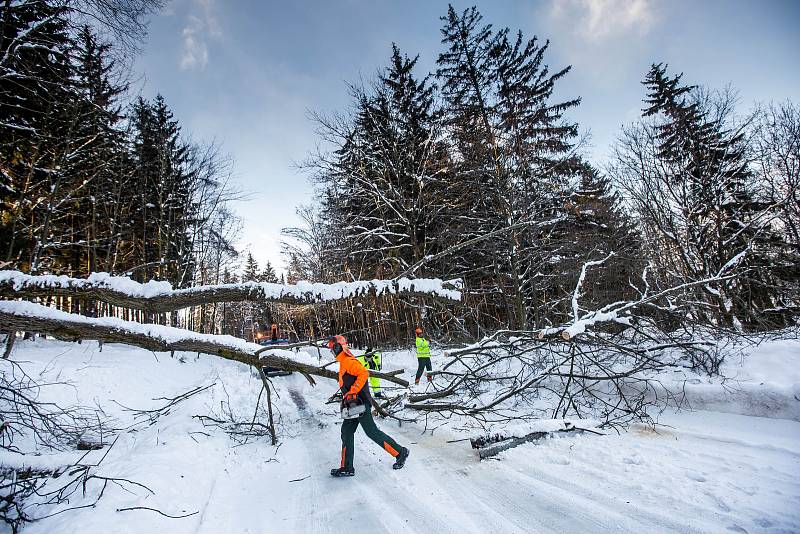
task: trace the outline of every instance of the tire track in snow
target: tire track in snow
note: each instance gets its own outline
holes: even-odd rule
[[[475,480],[473,468],[479,467],[477,458],[470,454],[462,454],[460,450],[446,444],[441,440],[427,436],[420,436],[415,429],[416,436],[407,431],[403,433],[408,440],[416,437],[417,444],[412,447],[413,470],[410,474],[413,481],[412,486],[431,492],[435,499],[443,502],[441,507],[446,509],[453,525],[457,525],[452,532],[485,532],[495,531],[504,532],[530,532],[525,506],[516,504],[516,499],[506,500],[498,498],[495,489],[506,482],[495,478],[491,472],[489,477]]]
[[[316,503],[313,511],[295,523],[295,532],[340,532],[350,528],[372,532],[401,531],[432,532],[487,532],[470,520],[462,503],[448,492],[436,492],[435,498],[430,498],[430,491],[441,486],[425,472],[423,459],[430,455],[422,454],[418,459],[419,448],[412,445],[412,455],[405,469],[398,471],[391,469],[393,460],[360,432],[356,434],[356,477],[340,479],[331,478],[328,473],[341,445],[339,424],[320,433],[320,419],[309,410],[301,394],[295,389],[290,389],[289,393],[297,408],[301,421],[301,441],[305,446],[305,455],[312,483],[307,496],[308,502]],[[503,532],[523,532],[517,528],[504,528]],[[385,428],[391,434],[397,430]],[[379,426],[386,426],[384,422],[378,421]],[[487,507],[476,501],[480,508]],[[448,524],[458,526],[451,529]],[[407,436],[402,442],[408,443]],[[308,522],[309,516],[313,525]]]
[[[633,505],[627,505],[623,498],[609,496],[596,489],[598,480],[587,478],[592,484],[582,484],[554,476],[541,469],[534,467],[529,474],[517,468],[506,468],[514,480],[509,486],[531,488],[538,503],[545,505],[539,507],[543,514],[534,514],[538,532],[562,532],[566,531],[595,532],[617,531],[628,532],[699,532],[684,523],[652,510]]]
[[[300,432],[297,438],[289,446],[302,442],[301,452],[302,466],[297,466],[299,470],[307,470],[311,476],[307,479],[294,484],[300,484],[300,495],[294,499],[293,515],[295,519],[291,532],[334,532],[331,523],[332,517],[327,508],[317,504],[326,502],[326,496],[320,484],[320,470],[324,468],[319,454],[313,454],[311,450],[317,448],[309,446],[309,442],[316,443],[321,434],[320,429],[325,426],[309,408],[307,403],[297,384],[294,383],[288,387],[288,393],[296,409],[296,415],[300,424]]]
[[[197,520],[197,526],[194,531],[196,534],[200,533],[202,528],[203,528],[205,516],[214,493],[217,481],[216,475],[212,482],[211,487],[209,491],[208,496],[203,505],[202,510]]]
[[[302,422],[301,441],[312,483],[304,498],[316,508],[294,524],[296,532],[340,532],[350,528],[378,532],[593,532],[695,532],[791,530],[800,523],[794,513],[785,508],[793,495],[800,495],[800,485],[792,474],[769,468],[773,458],[777,465],[798,464],[795,451],[726,438],[716,439],[713,433],[701,436],[686,435],[643,436],[631,433],[618,437],[588,437],[525,445],[501,454],[500,461],[480,462],[466,444],[447,444],[444,437],[421,435],[419,427],[378,420],[378,426],[411,449],[411,456],[403,471],[391,471],[391,460],[359,431],[356,435],[356,477],[333,480],[327,473],[336,461],[340,445],[338,424],[320,431],[321,420],[330,423],[336,414],[320,415],[297,403]],[[782,500],[771,508],[766,502],[770,489]]]

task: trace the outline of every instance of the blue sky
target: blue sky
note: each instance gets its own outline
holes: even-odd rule
[[[435,60],[441,48],[439,17],[446,13],[448,3],[429,0],[307,0],[285,1],[229,0],[174,0],[151,22],[150,35],[134,67],[140,78],[135,88],[150,98],[160,91],[185,129],[195,140],[217,140],[234,159],[236,185],[251,193],[251,200],[235,205],[245,224],[240,246],[249,249],[262,264],[267,259],[280,266],[280,228],[297,224],[296,206],[313,202],[311,184],[295,166],[319,144],[308,111],[344,111],[350,103],[345,82],[369,78],[388,61],[393,41],[408,55],[420,54],[419,75],[435,69]],[[588,157],[597,164],[603,161],[621,125],[635,119],[641,113],[643,90],[640,82],[652,62],[668,62],[672,71],[682,71],[686,82],[720,89],[729,84],[739,92],[741,113],[751,109],[755,102],[790,99],[800,103],[800,65],[796,58],[800,45],[800,1],[756,0],[508,0],[452,3],[459,11],[476,4],[488,23],[552,41],[547,59],[552,70],[570,64],[574,68],[557,89],[559,97],[581,96],[583,105],[570,115],[593,137]]]

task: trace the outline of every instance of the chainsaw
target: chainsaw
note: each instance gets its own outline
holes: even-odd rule
[[[346,400],[342,402],[341,415],[342,419],[353,419],[357,418],[366,411],[366,405],[357,396],[351,400]]]

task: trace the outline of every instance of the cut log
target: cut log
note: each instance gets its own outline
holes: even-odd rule
[[[525,434],[519,437],[512,435],[496,434],[480,436],[476,438],[471,438],[470,441],[472,448],[477,450],[480,458],[483,459],[494,456],[505,450],[518,446],[522,444],[546,439],[559,434],[593,432],[589,430],[575,427],[568,423],[566,423],[565,428],[552,431],[536,431]]]
[[[87,451],[92,450],[99,450],[105,447],[106,444],[98,442],[86,440],[79,440],[76,446],[77,450]]]

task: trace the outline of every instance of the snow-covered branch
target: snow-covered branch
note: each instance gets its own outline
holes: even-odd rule
[[[643,279],[647,290],[641,294],[639,299],[634,301],[620,301],[607,305],[600,309],[589,311],[579,316],[578,300],[580,296],[580,291],[585,275],[587,267],[600,264],[609,258],[594,262],[589,262],[584,265],[573,295],[573,307],[574,317],[571,323],[541,330],[538,335],[539,339],[555,335],[559,335],[567,341],[586,331],[588,327],[601,323],[613,322],[629,326],[632,311],[674,294],[684,291],[690,288],[723,282],[732,278],[730,272],[745,256],[747,251],[743,251],[729,261],[713,276],[694,281],[681,284],[651,294],[648,292],[650,287],[646,279],[647,269],[643,275]]]
[[[283,370],[337,380],[338,373],[319,366],[315,358],[286,350],[269,349],[233,336],[203,334],[167,326],[137,323],[109,317],[103,318],[90,318],[75,314],[70,314],[37,304],[17,301],[0,301],[0,323],[6,329],[31,331],[66,340],[84,339],[127,344],[155,351],[184,351],[208,354],[255,366],[267,365]],[[373,372],[373,376],[407,387],[408,382],[392,374]]]
[[[516,230],[531,226],[544,227],[551,226],[563,220],[563,218],[559,217],[544,221],[532,218],[509,225],[460,242],[434,255],[426,256],[406,269],[400,276],[411,275],[423,266],[435,260],[449,256],[458,251],[475,245],[478,243],[489,240]]]

